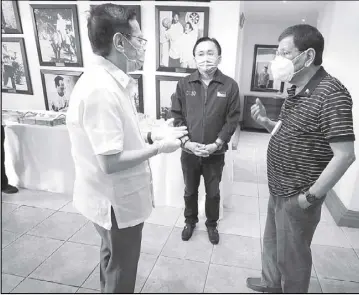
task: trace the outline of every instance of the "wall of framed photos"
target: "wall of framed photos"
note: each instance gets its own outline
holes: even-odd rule
[[[19,15],[21,20],[23,35],[6,35],[6,37],[19,37],[24,39],[32,85],[33,95],[27,95],[19,93],[2,93],[2,109],[31,110],[45,110],[45,94],[43,90],[46,83],[43,73],[50,74],[45,71],[60,71],[83,72],[87,65],[91,65],[94,56],[87,35],[87,12],[91,6],[110,2],[118,5],[120,1],[18,1]],[[142,75],[144,113],[156,118],[158,111],[156,107],[156,76],[164,76],[181,77],[189,74],[182,71],[160,71],[156,59],[157,50],[156,46],[156,6],[173,6],[173,10],[188,6],[208,8],[208,35],[217,39],[222,47],[222,62],[219,67],[227,75],[235,78],[236,74],[237,46],[237,41],[239,29],[240,7],[240,1],[211,1],[205,2],[183,1],[121,1],[121,5],[141,5],[141,28],[146,39],[148,39],[145,63],[143,69],[132,74]],[[81,56],[78,65],[75,57],[72,67],[71,63],[64,65],[62,61],[49,63],[40,60],[36,35],[41,34],[41,28],[34,28],[35,24],[33,14],[35,5],[48,5],[52,7],[60,5],[75,5],[77,10],[78,28],[80,38]]]

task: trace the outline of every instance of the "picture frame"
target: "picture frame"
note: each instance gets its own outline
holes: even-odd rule
[[[2,47],[2,51],[1,49],[2,59],[2,72],[1,87],[1,91],[5,93],[11,93],[31,95],[33,94],[33,92],[31,80],[28,63],[24,39],[25,38],[5,37],[1,39]]]
[[[171,118],[170,110],[171,106],[171,97],[173,93],[175,93],[178,81],[182,79],[182,76],[174,76],[156,75],[155,79],[156,87],[156,118],[159,119],[164,118],[162,119],[166,120]]]
[[[131,77],[136,80],[137,84],[137,87],[133,93],[131,91],[132,100],[133,98],[136,108],[137,112],[140,113],[144,114],[144,109],[143,90],[143,78],[142,74],[130,74]]]
[[[43,90],[44,95],[45,109],[57,112],[66,112],[69,104],[71,94],[75,85],[80,77],[84,72],[80,71],[54,70],[42,69],[40,71]]]
[[[23,32],[19,11],[18,2],[16,1],[1,1],[1,30],[2,34],[23,34]]]
[[[252,70],[251,86],[250,91],[267,92],[283,92],[284,88],[284,82],[274,80],[270,68],[270,62],[274,59],[276,55],[277,45],[263,45],[255,44],[254,49],[253,65]]]
[[[81,47],[79,27],[77,5],[75,4],[31,4],[30,6],[32,10],[32,17],[35,35],[36,44],[39,58],[40,66],[71,67],[83,67],[82,51]]]
[[[193,73],[196,69],[193,54],[193,48],[197,40],[202,37],[208,36],[209,20],[209,7],[201,6],[159,6],[155,5],[155,16],[156,20],[155,24],[156,32],[156,65],[157,71],[185,73]]]

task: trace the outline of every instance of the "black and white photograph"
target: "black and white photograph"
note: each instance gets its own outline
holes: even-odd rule
[[[131,76],[134,80],[136,84],[134,88],[131,89],[131,96],[133,100],[136,107],[137,112],[143,114],[144,112],[143,90],[143,82],[142,75],[140,74],[131,74]]]
[[[69,5],[61,4],[57,5],[39,4],[35,4],[30,6],[32,7],[32,14],[36,41],[40,64],[42,66],[62,66],[79,67],[83,66],[78,19],[76,5]]]
[[[1,30],[2,34],[23,34],[22,27],[19,12],[18,4],[17,1],[1,1]]]
[[[283,92],[284,87],[284,83],[278,80],[274,80],[270,67],[270,63],[276,57],[277,46],[273,45],[260,45],[256,44],[254,50],[254,54],[252,74],[251,87],[251,91],[270,92]]]
[[[156,38],[157,60],[157,70],[161,71],[190,73],[195,71],[195,63],[193,53],[193,48],[197,40],[204,36],[208,36],[209,7],[172,6],[156,6]]]
[[[2,38],[2,51],[1,49],[2,57],[2,92],[12,93],[29,94],[29,95],[33,94],[30,75],[28,65],[26,52],[24,40],[23,38]]]
[[[45,106],[46,110],[58,112],[66,112],[69,104],[70,97],[75,85],[82,74],[82,72],[78,71],[69,71],[47,70],[41,70],[41,76],[43,88],[45,102]]]
[[[177,76],[168,76],[156,75],[156,111],[157,119],[164,119],[166,120],[171,118],[171,111],[170,113],[171,105],[171,96],[175,93],[178,81],[183,77]]]

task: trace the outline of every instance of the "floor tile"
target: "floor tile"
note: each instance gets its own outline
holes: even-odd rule
[[[62,194],[55,193],[44,191],[39,191],[23,189],[20,189],[18,194],[17,192],[15,199],[13,195],[3,195],[2,201],[15,204],[24,205],[55,210],[59,209],[69,202],[71,200],[71,196]]]
[[[62,242],[56,240],[40,237],[36,237],[27,235],[23,235],[13,243],[4,249],[2,253],[2,272],[7,273],[23,276],[27,276],[57,249],[61,246]]]
[[[234,158],[233,167],[234,171],[236,170],[240,170],[244,169],[251,172],[251,173],[256,174],[256,166],[255,158],[246,157],[238,158],[240,157],[236,157]]]
[[[266,198],[262,197],[264,198],[259,198],[258,201],[259,205],[259,209],[260,215],[267,215],[268,204],[269,198]]]
[[[308,291],[308,293],[312,294],[315,293],[323,293],[322,290],[321,286],[317,278],[315,278],[311,277],[310,279],[310,283]]]
[[[91,245],[100,246],[101,244],[101,238],[97,231],[96,230],[93,223],[89,222],[77,232],[70,239],[70,241],[78,243],[81,243]]]
[[[20,206],[21,205],[15,204],[14,204],[2,202],[1,206],[2,218],[4,221],[6,216],[7,217],[11,212],[12,212]]]
[[[348,249],[344,248],[327,246],[317,245],[311,245],[313,260],[316,272],[319,279],[325,278],[328,279],[346,280],[350,281],[359,282],[359,258],[355,253],[353,249]]]
[[[261,270],[261,253],[260,242],[259,238],[255,238],[239,236],[220,234],[220,240],[219,244],[214,246],[213,253],[211,259],[211,263],[223,265],[235,266],[240,267]]]
[[[1,289],[1,293],[8,293],[12,291],[24,278],[22,277],[2,273]]]
[[[254,170],[246,167],[240,167],[242,168],[234,169],[233,174],[234,183],[235,182],[244,182],[257,183],[257,173],[251,170]]]
[[[220,233],[238,235],[250,237],[254,237],[259,238],[260,236],[260,230],[259,219],[258,215],[249,214],[245,214],[234,212],[230,212],[226,211],[228,212],[224,212],[224,217],[221,221],[219,225],[218,229]]]
[[[51,216],[38,225],[28,232],[29,234],[39,236],[57,239],[62,240],[66,240],[76,233],[79,229],[85,225],[87,221],[86,218],[78,214],[69,213],[65,212],[57,212]]]
[[[69,286],[50,282],[42,281],[34,279],[28,278],[23,281],[14,289],[12,293],[74,293],[77,291],[78,287]]]
[[[175,225],[182,210],[181,208],[177,208],[173,207],[164,206],[162,207],[158,207],[154,208],[151,215],[146,221],[148,223],[166,226],[173,226]]]
[[[62,246],[47,260],[37,269],[32,273],[30,277],[37,279],[55,282],[80,287],[99,262],[99,248],[94,246],[67,242]]]
[[[348,248],[352,248],[347,237],[344,233],[340,227],[331,225],[326,223],[319,223],[315,232],[314,235],[313,239],[312,244],[319,245],[324,245],[338,247]]]
[[[2,248],[6,247],[7,246],[14,241],[15,241],[15,240],[18,236],[18,234],[11,232],[3,230],[2,233]]]
[[[267,182],[266,184],[258,183],[258,192],[259,198],[269,198],[270,194]]]
[[[335,226],[337,225],[329,210],[328,209],[325,204],[322,207],[321,214],[321,218],[320,223],[329,223],[327,224]]]
[[[207,263],[210,261],[211,253],[212,255],[213,246],[209,241],[207,232],[201,231],[194,231],[193,235],[189,241],[182,241],[181,236],[182,228],[175,228],[172,232],[163,249],[161,253],[162,256],[172,257],[197,261]]]
[[[349,241],[350,245],[354,248],[359,248],[359,228],[353,228],[345,227],[341,227],[342,230],[345,234]]]
[[[98,264],[95,269],[93,271],[85,281],[81,287],[83,288],[95,290],[100,290],[100,268]]]
[[[224,206],[224,210],[229,211],[233,211],[241,213],[252,214],[259,214],[258,205],[258,199],[256,198],[244,196],[236,195],[231,195],[227,198],[226,198]]]
[[[258,187],[256,183],[246,182],[233,182],[232,187],[232,194],[237,195],[247,196],[254,197],[258,197]]]
[[[209,270],[204,291],[206,293],[258,293],[246,287],[246,279],[249,277],[258,277],[262,274],[259,270],[255,270],[235,267],[231,266],[225,266],[221,265],[211,264]]]
[[[90,294],[98,293],[102,293],[98,290],[95,290],[83,288],[79,288],[76,293],[81,293],[79,294],[87,293],[92,293]]]
[[[207,273],[208,265],[204,263],[180,259],[160,256],[155,265],[142,291],[144,293],[198,293],[203,292]]]
[[[150,254],[159,255],[169,236],[172,230],[172,227],[165,226],[153,224],[145,223],[144,226],[142,234],[142,239],[141,252]]]
[[[207,231],[207,229],[205,225],[206,218],[205,215],[201,214],[198,215],[199,222],[196,224],[195,231]],[[182,211],[178,218],[177,223],[176,221],[175,227],[177,227],[183,229],[185,225],[184,211],[182,208]]]
[[[59,211],[73,213],[80,214],[78,210],[74,208],[72,201],[71,201],[66,204],[66,205],[59,209]]]
[[[320,282],[323,292],[324,293],[359,293],[359,283],[353,282],[335,280],[321,279]]]
[[[10,231],[16,233],[21,234],[26,232],[47,218],[56,211],[53,210],[37,208],[25,206],[21,206],[10,214],[8,216],[4,221],[2,225],[2,229]]]

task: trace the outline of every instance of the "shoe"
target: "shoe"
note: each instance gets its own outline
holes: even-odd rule
[[[194,229],[196,225],[194,224],[186,224],[182,232],[182,240],[184,241],[188,241],[191,237],[193,233]]]
[[[8,194],[13,194],[18,192],[18,189],[15,187],[11,185],[7,185],[6,187],[1,189],[2,192]]]
[[[260,277],[255,277],[257,278],[249,277],[251,278],[247,278],[246,283],[247,287],[253,290],[258,292],[271,293],[282,293],[282,289],[279,287],[269,287],[262,284],[262,281]]]
[[[211,243],[215,245],[219,243],[219,235],[218,230],[214,227],[209,227],[207,228],[208,234],[208,236]]]

